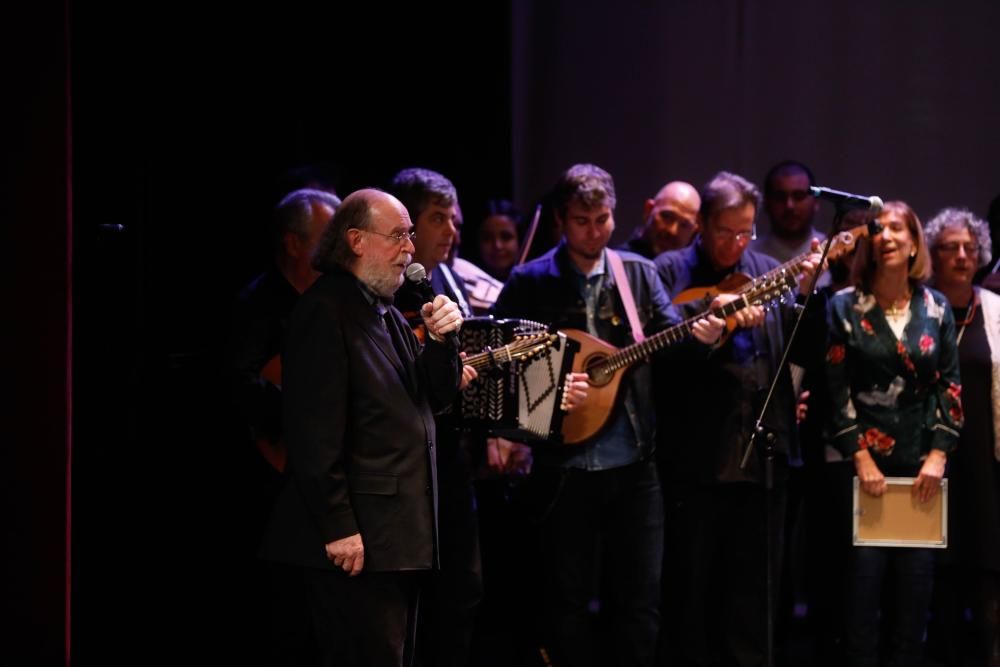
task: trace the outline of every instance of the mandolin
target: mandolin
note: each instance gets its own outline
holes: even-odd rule
[[[752,305],[768,307],[796,288],[798,284],[793,273],[783,273],[765,279],[761,277],[755,280],[752,288],[742,291],[740,297],[720,307],[708,310],[625,348],[618,348],[583,331],[572,329],[561,332],[581,346],[573,361],[573,372],[586,373],[589,387],[584,406],[564,416],[562,428],[563,444],[571,445],[584,443],[599,433],[609,421],[615,407],[625,370],[640,362],[644,362],[654,353],[688,338],[696,321],[712,314],[735,326],[733,318],[736,312]]]
[[[541,332],[517,335],[512,342],[497,348],[487,348],[481,352],[466,357],[463,361],[463,365],[473,366],[479,373],[485,369],[493,369],[498,368],[503,364],[510,363],[516,360],[527,360],[543,352],[560,339],[556,333]]]
[[[707,305],[719,294],[741,294],[754,289],[756,282],[773,280],[784,275],[799,276],[802,272],[802,265],[816,253],[808,252],[795,257],[757,278],[752,278],[742,273],[733,273],[716,286],[687,288],[670,299],[675,305],[688,303],[698,300],[704,300]],[[873,221],[841,232],[821,242],[820,253],[824,244],[829,246],[827,253],[827,260],[832,261],[853,249],[858,239],[876,233],[879,227],[877,222]],[[732,331],[734,323],[727,322],[727,330]]]
[[[710,313],[726,320],[728,333],[736,328],[734,313],[751,305],[770,306],[798,287],[797,276],[802,273],[802,266],[814,253],[800,255],[759,277],[751,278],[743,274],[734,274],[715,287],[689,288],[672,299],[675,304],[704,299],[706,305],[722,293],[735,294],[742,297],[719,308],[707,310],[636,344],[619,349],[580,330],[566,330],[565,334],[580,344],[580,351],[574,359],[573,371],[587,373],[589,389],[584,408],[567,414],[562,423],[563,444],[580,444],[595,436],[608,422],[615,406],[624,370],[664,348],[687,338],[694,323]],[[828,246],[827,259],[836,259],[853,249],[858,239],[876,233],[880,225],[873,221],[842,232],[824,241]]]

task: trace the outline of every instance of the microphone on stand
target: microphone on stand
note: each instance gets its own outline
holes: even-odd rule
[[[829,188],[812,186],[810,189],[811,194],[815,197],[829,201],[838,206],[866,209],[872,212],[877,213],[881,211],[884,205],[883,200],[877,196],[866,196],[858,195]]]

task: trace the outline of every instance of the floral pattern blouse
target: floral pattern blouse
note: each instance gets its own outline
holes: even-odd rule
[[[923,458],[932,448],[950,452],[956,445],[963,420],[955,325],[951,308],[942,294],[918,284],[914,288],[909,307],[909,318],[901,339],[897,338],[875,297],[859,289],[849,288],[838,292],[830,301],[828,307],[829,343],[826,356],[827,377],[833,402],[831,436],[833,445],[849,458],[860,449],[868,449],[882,472],[891,475],[915,475]]]

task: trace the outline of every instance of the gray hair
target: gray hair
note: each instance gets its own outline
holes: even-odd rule
[[[447,207],[457,203],[457,191],[449,179],[437,172],[422,168],[410,168],[402,170],[395,175],[389,188],[389,192],[402,202],[409,214],[414,225],[425,209],[432,204],[436,204]]]
[[[371,200],[366,196],[349,196],[338,209],[319,240],[312,263],[314,269],[323,273],[328,273],[337,269],[350,270],[355,260],[347,238],[347,230],[352,229],[368,230],[373,226]]]
[[[341,204],[341,200],[337,196],[324,191],[306,188],[293,191],[285,196],[274,209],[273,222],[273,232],[275,242],[280,249],[284,233],[293,233],[304,241],[309,235],[309,228],[313,212],[313,205],[324,204],[329,206],[335,213]]]
[[[978,267],[984,266],[992,260],[992,244],[988,224],[967,209],[953,208],[945,208],[936,214],[924,227],[924,231],[929,248],[935,247],[941,234],[949,229],[962,228],[967,228],[976,239],[979,246],[978,261]]]
[[[755,218],[760,208],[762,197],[760,191],[754,184],[741,176],[730,172],[720,171],[708,182],[703,187],[701,193],[701,207],[699,212],[704,223],[712,216],[720,211],[739,207],[749,203],[754,204]]]

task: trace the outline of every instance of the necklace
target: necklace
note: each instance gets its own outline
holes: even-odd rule
[[[889,317],[895,318],[904,314],[908,307],[909,302],[911,298],[911,294],[908,292],[904,297],[892,301],[888,306],[884,308],[885,314]]]
[[[956,347],[960,344],[966,328],[974,319],[978,302],[975,291],[973,291],[973,294],[967,307],[966,308],[966,317],[960,322],[955,323],[961,325],[956,338]]]

